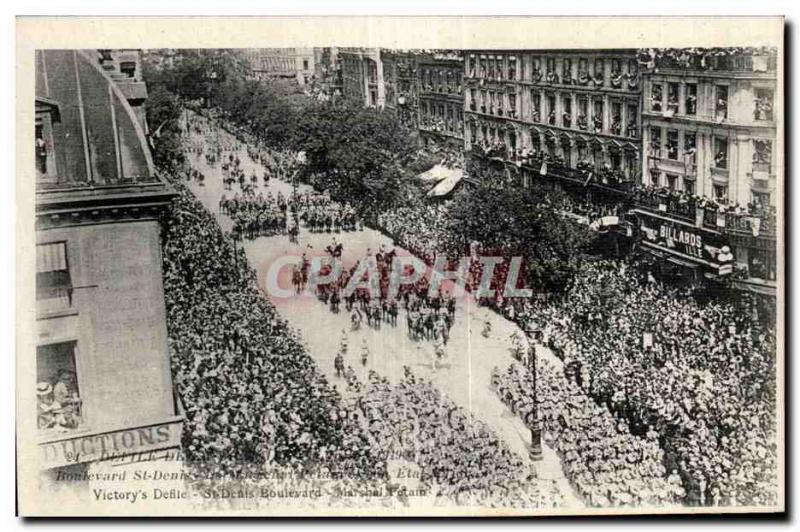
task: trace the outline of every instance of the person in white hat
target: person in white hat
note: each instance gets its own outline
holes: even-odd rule
[[[37,383],[38,417],[38,427],[41,429],[48,429],[60,425],[63,418],[61,403],[56,402],[53,395],[53,389],[51,384],[45,381]]]

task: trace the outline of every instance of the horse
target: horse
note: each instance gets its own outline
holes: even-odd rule
[[[292,283],[297,293],[300,293],[304,284],[303,279],[302,271],[295,265],[292,270]]]

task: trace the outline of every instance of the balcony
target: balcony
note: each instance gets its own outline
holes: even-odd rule
[[[719,181],[723,181],[727,182],[729,175],[729,170],[726,168],[711,167],[711,174],[712,178]]]
[[[743,236],[763,236],[769,238],[775,238],[776,232],[776,220],[775,213],[771,212],[748,214],[729,212],[719,212],[718,210],[710,208],[705,208],[703,215],[703,223],[704,227],[722,232]]]
[[[634,205],[642,209],[657,213],[661,213],[671,215],[694,224],[697,216],[696,206],[694,202],[682,197],[666,191],[661,192],[645,190],[635,191],[633,195],[633,201]]]

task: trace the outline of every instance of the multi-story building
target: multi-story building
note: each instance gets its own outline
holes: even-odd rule
[[[339,58],[339,49],[336,47],[326,47],[315,50],[318,56],[317,71],[317,80],[323,93],[332,98],[341,96],[342,92],[342,67]]]
[[[463,146],[464,103],[463,88],[463,56],[460,51],[434,51],[417,55],[416,79],[419,97],[418,105],[419,121],[418,128],[422,138],[426,143],[430,140],[451,144],[459,147]]]
[[[249,67],[251,76],[257,79],[277,79],[292,80],[301,85],[307,85],[314,79],[316,72],[315,48],[300,48],[288,47],[286,48],[269,48],[245,49],[244,55]]]
[[[591,183],[594,188],[636,181],[641,171],[640,114],[641,79],[635,50],[547,50],[527,51],[468,50],[464,52],[465,98],[465,147],[470,156],[473,175],[485,173],[493,164],[521,184],[528,186],[533,178],[549,178],[550,183]]]
[[[381,58],[381,50],[377,48],[339,48],[339,56],[342,72],[342,92],[344,97],[353,99],[368,107],[383,109],[385,105],[385,89],[383,67],[383,62]]]
[[[418,100],[419,96],[417,81],[417,54],[412,51],[394,50],[381,50],[381,60],[383,64],[383,78],[385,90],[385,108],[397,114],[401,121],[413,129],[417,128],[419,122],[418,111]]]
[[[685,199],[679,213],[668,207],[662,215],[683,216],[694,229],[709,235],[720,235],[730,247],[738,270],[743,274],[740,284],[759,291],[773,291],[776,278],[776,207],[778,199],[777,134],[777,51],[773,49],[667,49],[643,51],[642,62],[645,66],[644,102],[642,120],[645,153],[643,183]]]
[[[162,275],[159,219],[175,193],[155,172],[140,118],[128,102],[146,93],[137,76],[138,68],[127,68],[132,50],[118,55],[103,51],[42,50],[36,52],[35,121],[35,264],[36,270],[35,341],[36,381],[29,384],[39,413],[29,412],[29,425],[38,433],[41,468],[50,471],[80,468],[137,453],[180,447],[181,417],[172,382],[167,344],[166,317]]]

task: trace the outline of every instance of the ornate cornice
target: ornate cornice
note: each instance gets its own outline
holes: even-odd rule
[[[168,208],[175,194],[174,190],[163,182],[159,181],[152,184],[110,187],[84,187],[72,189],[61,189],[38,191],[36,197],[36,229],[40,230],[81,225],[94,225],[98,224],[156,219]]]

